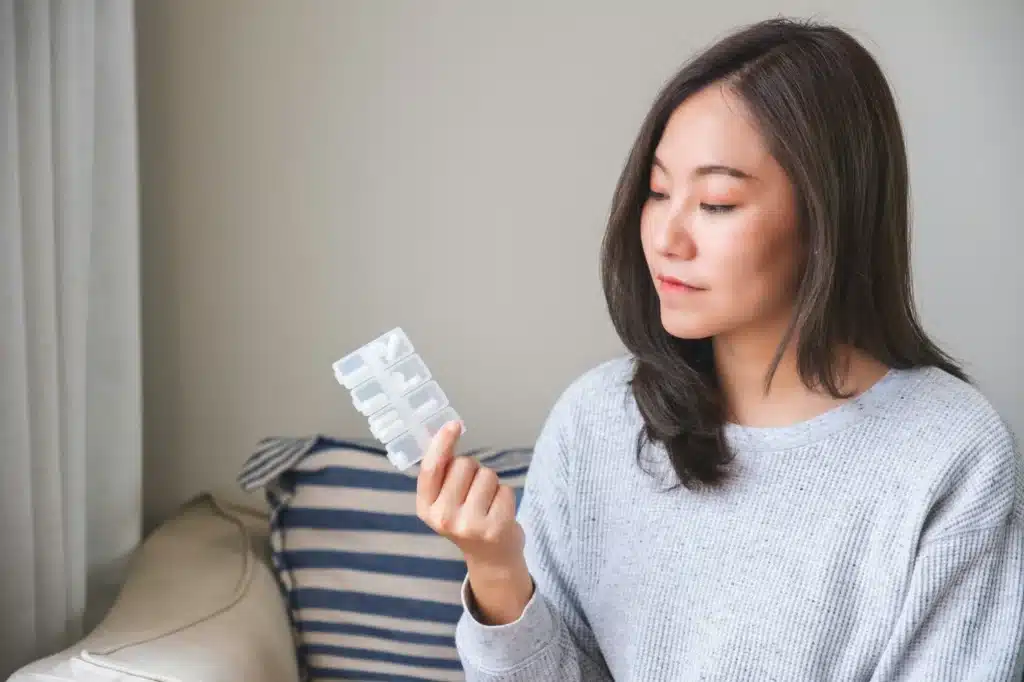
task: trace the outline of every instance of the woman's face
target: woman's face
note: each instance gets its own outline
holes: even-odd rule
[[[691,339],[727,335],[745,331],[770,331],[789,322],[803,256],[797,232],[794,192],[788,177],[770,153],[739,98],[727,88],[714,84],[689,97],[672,115],[657,146],[650,178],[650,194],[642,210],[641,235],[644,252],[659,298],[663,327],[675,337]]]

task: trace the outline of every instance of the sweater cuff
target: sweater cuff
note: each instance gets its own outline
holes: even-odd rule
[[[547,603],[535,589],[520,618],[508,624],[494,626],[482,624],[478,618],[475,602],[467,575],[463,582],[461,591],[464,612],[456,628],[456,644],[463,657],[475,667],[493,671],[504,671],[517,667],[547,647],[555,644],[556,628],[554,618]]]

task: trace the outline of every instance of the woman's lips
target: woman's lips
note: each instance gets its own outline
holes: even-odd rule
[[[692,285],[673,277],[659,274],[656,278],[657,288],[661,291],[667,293],[694,293],[702,291],[704,289]]]

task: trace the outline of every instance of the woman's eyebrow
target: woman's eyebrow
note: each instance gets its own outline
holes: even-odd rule
[[[730,166],[717,164],[711,165],[704,165],[695,169],[694,176],[704,176],[714,174],[722,174],[741,179],[747,180],[754,179],[753,176],[746,172]]]
[[[715,174],[721,174],[740,179],[747,180],[751,180],[755,178],[751,174],[737,168],[722,164],[710,164],[697,167],[693,172],[693,176],[700,177]],[[653,165],[659,168],[667,174],[670,174],[665,164],[656,156],[653,159]]]

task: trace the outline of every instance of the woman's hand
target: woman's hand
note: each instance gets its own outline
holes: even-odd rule
[[[461,425],[454,421],[437,433],[420,465],[416,499],[417,515],[432,529],[455,544],[462,552],[466,562],[470,584],[479,614],[489,624],[506,624],[519,619],[532,594],[533,584],[523,556],[524,532],[515,519],[515,494],[511,488],[500,484],[497,474],[472,458],[454,455],[454,446],[461,432]]]

